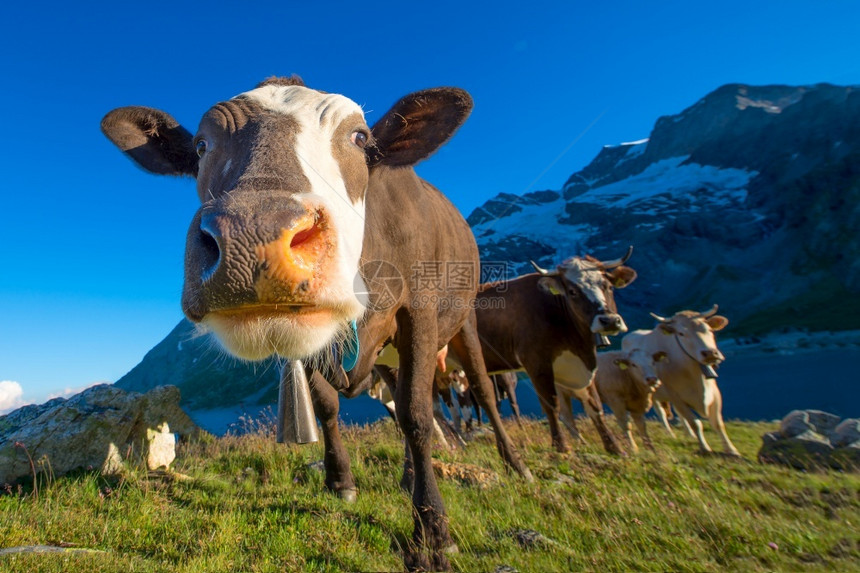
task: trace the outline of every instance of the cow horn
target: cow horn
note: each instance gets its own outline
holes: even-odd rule
[[[651,313],[648,313],[659,322],[663,323],[668,321],[669,320],[656,314],[652,312]]]
[[[718,310],[718,305],[714,304],[712,308],[709,310],[705,312],[701,313],[701,317],[704,318],[709,318],[714,315],[715,315]]]
[[[601,264],[605,269],[609,269],[617,267],[623,264],[629,259],[632,254],[633,250],[632,244],[628,249],[626,253],[622,258],[611,261],[601,262]]]
[[[548,275],[549,273],[550,272],[545,269],[544,269],[539,266],[532,260],[530,260],[531,265],[532,265],[539,274],[544,275]]]

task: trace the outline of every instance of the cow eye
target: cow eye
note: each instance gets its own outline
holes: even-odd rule
[[[367,144],[368,140],[368,135],[365,131],[358,130],[351,133],[351,141],[356,145],[361,148],[365,148]]]
[[[198,157],[202,157],[207,150],[208,145],[205,139],[199,139],[195,145],[195,149]]]

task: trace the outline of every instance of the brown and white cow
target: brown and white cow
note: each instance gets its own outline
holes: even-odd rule
[[[725,317],[716,315],[718,306],[714,305],[709,311],[701,313],[687,310],[678,312],[668,319],[653,315],[659,321],[653,330],[639,330],[629,333],[622,341],[622,349],[626,351],[640,350],[648,354],[666,352],[667,359],[658,363],[657,370],[662,385],[655,393],[654,402],[669,401],[679,414],[694,430],[702,452],[711,452],[710,448],[703,434],[702,424],[694,412],[709,418],[712,427],[720,436],[726,453],[735,456],[740,454],[727,435],[722,416],[722,396],[716,382],[716,374],[714,367],[725,359],[715,341],[714,332],[722,329],[729,323]],[[658,415],[661,411],[659,405],[655,404]],[[660,417],[668,428],[664,415]]]
[[[636,271],[623,265],[632,253],[632,246],[623,258],[605,262],[589,257],[573,257],[565,261],[552,272],[537,268],[539,272],[525,275],[510,280],[484,284],[478,292],[478,330],[488,371],[492,373],[524,369],[532,380],[549,423],[553,446],[560,451],[567,451],[566,440],[559,427],[559,403],[556,385],[560,383],[581,397],[586,411],[595,425],[608,452],[621,453],[621,449],[607,428],[597,392],[591,385],[597,363],[595,336],[610,336],[625,332],[627,328],[617,311],[612,288],[623,288],[635,280]]]
[[[187,317],[211,331],[229,353],[253,361],[275,354],[290,358],[324,357],[309,362],[324,369],[339,389],[357,392],[369,386],[376,351],[390,339],[402,356],[396,393],[397,415],[414,459],[413,494],[414,542],[406,556],[408,568],[449,568],[444,551],[454,546],[431,464],[432,384],[437,352],[453,339],[468,374],[493,412],[492,392],[480,352],[472,306],[477,285],[441,293],[408,280],[415,263],[443,264],[448,260],[478,267],[478,251],[470,229],[456,208],[434,187],[417,176],[412,167],[446,142],[471,112],[472,99],[465,91],[453,88],[430,89],[404,96],[370,129],[359,106],[345,96],[308,89],[297,77],[269,79],[247,92],[210,108],[193,136],[166,112],[144,107],[123,107],[110,112],[101,122],[105,135],[142,167],[152,173],[195,176],[201,205],[188,230],[182,307]],[[337,431],[337,391],[316,371],[311,377],[315,413],[322,422],[326,444],[326,484],[338,492],[355,488]],[[362,343],[357,363],[348,376],[338,364],[328,364],[332,346],[344,341],[353,348],[356,338]],[[405,280],[402,288],[381,293],[391,282],[369,280],[367,266],[391,268]],[[522,475],[530,476],[503,430],[496,440],[504,459]],[[356,335],[350,321],[359,322]]]
[[[656,369],[657,364],[666,359],[667,354],[663,350],[650,355],[639,348],[628,351],[615,351],[598,353],[598,365],[594,383],[600,398],[612,411],[632,451],[638,451],[630,423],[631,416],[647,448],[654,450],[653,445],[647,433],[645,422],[645,414],[652,408],[653,394],[661,384]]]

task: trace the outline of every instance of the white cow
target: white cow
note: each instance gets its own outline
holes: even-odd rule
[[[729,323],[725,317],[716,315],[717,305],[703,314],[693,311],[680,311],[668,319],[651,314],[659,321],[653,330],[637,330],[627,335],[622,341],[622,350],[640,349],[651,355],[662,350],[667,353],[667,359],[657,364],[657,371],[663,385],[654,396],[655,401],[669,401],[681,417],[693,428],[701,450],[707,452],[712,451],[703,434],[702,424],[693,411],[709,419],[712,427],[720,436],[726,453],[735,456],[741,455],[727,436],[722,416],[722,397],[716,382],[716,373],[713,367],[723,361],[724,357],[717,347],[713,332],[725,327]],[[658,416],[663,409],[657,408]]]

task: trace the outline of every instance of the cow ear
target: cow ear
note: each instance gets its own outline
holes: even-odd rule
[[[189,175],[196,178],[198,166],[198,157],[192,144],[193,136],[171,116],[163,111],[139,106],[131,106],[116,109],[108,113],[101,122],[101,129],[108,138],[142,168],[152,173],[167,175]]]
[[[617,358],[613,360],[614,364],[616,364],[620,370],[627,370],[629,366],[629,361],[625,359],[621,358]]]
[[[658,325],[658,329],[665,334],[673,334],[676,332],[675,327],[668,323],[661,323]]]
[[[543,277],[538,280],[538,288],[544,292],[554,296],[558,296],[563,294],[563,289],[556,278],[552,277]]]
[[[636,271],[629,267],[621,266],[610,271],[606,272],[606,276],[615,289],[620,289],[626,287],[636,279],[638,275],[637,275]]]
[[[666,360],[667,358],[667,353],[664,351],[657,351],[652,357],[655,363],[656,362],[661,362]]]
[[[719,315],[714,315],[716,316],[709,317],[706,321],[710,328],[714,331],[718,331],[723,329],[729,323],[728,319],[724,317]]]
[[[429,156],[445,143],[464,122],[470,114],[473,104],[471,96],[465,91],[457,88],[434,88],[409,94],[397,102],[372,128],[373,137],[367,149],[368,161],[369,165],[408,166],[414,165]]]

